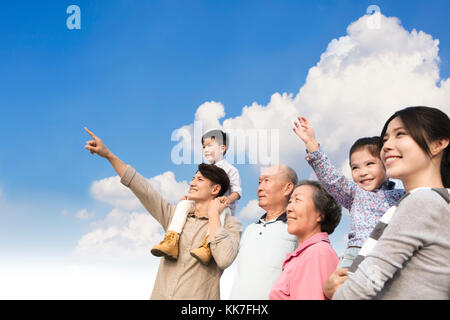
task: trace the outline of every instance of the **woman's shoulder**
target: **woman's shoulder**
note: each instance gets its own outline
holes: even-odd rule
[[[408,203],[412,202],[418,204],[426,205],[430,203],[437,203],[450,204],[450,190],[445,188],[438,188],[420,187],[422,188],[417,188],[406,193],[402,196],[397,205],[404,203]]]
[[[447,220],[450,215],[450,193],[448,189],[440,188],[418,188],[406,193],[399,201],[396,206],[397,207],[392,219],[394,220],[408,218],[402,223],[422,224],[425,220],[428,223],[438,224],[442,219]],[[414,216],[414,220],[410,218]]]

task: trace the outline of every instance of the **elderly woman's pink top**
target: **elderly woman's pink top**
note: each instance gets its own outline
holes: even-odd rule
[[[274,300],[325,300],[326,298],[323,293],[323,285],[336,268],[338,263],[338,258],[330,243],[327,232],[321,232],[313,236],[301,244],[295,251],[288,255],[283,265],[281,274],[274,284],[269,295],[269,299]]]

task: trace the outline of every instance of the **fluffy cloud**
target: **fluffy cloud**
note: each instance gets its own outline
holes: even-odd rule
[[[80,256],[87,256],[91,258],[100,259],[126,260],[144,258],[148,257],[150,248],[161,240],[163,236],[161,227],[154,218],[147,213],[131,212],[126,212],[116,208],[111,211],[104,220],[99,220],[91,224],[92,231],[83,236],[78,242],[76,250],[76,254]]]
[[[379,134],[384,123],[391,114],[402,107],[413,105],[422,105],[437,106],[449,114],[450,108],[450,79],[439,79],[439,41],[428,34],[414,29],[410,31],[405,30],[397,18],[384,16],[376,12],[379,28],[374,28],[373,17],[368,15],[362,17],[348,26],[346,35],[330,41],[326,50],[322,54],[318,63],[309,70],[305,83],[296,95],[285,93],[274,93],[268,104],[264,106],[255,102],[249,106],[244,106],[241,115],[234,118],[225,118],[225,110],[222,104],[215,102],[210,102],[200,105],[194,119],[204,121],[204,127],[219,126],[222,118],[221,127],[227,131],[242,129],[279,129],[279,160],[297,167],[304,149],[302,144],[292,131],[292,121],[299,114],[307,116],[315,128],[317,138],[326,151],[334,155],[340,164],[344,161],[350,145],[359,137]],[[184,129],[192,129],[192,125],[186,125]]]
[[[114,176],[93,182],[90,189],[91,194],[95,199],[113,206],[119,208],[131,211],[134,210],[143,210],[142,206],[139,201],[128,188],[121,184],[119,176]],[[172,203],[177,203],[180,198],[187,192],[189,184],[185,181],[177,182],[173,172],[167,171],[167,172],[149,179],[148,180],[154,189],[160,193],[166,200]]]
[[[258,200],[250,200],[244,208],[239,212],[238,217],[239,219],[246,220],[256,220],[260,218],[264,213],[264,211],[258,204]]]
[[[160,225],[142,206],[130,190],[121,184],[119,177],[109,177],[92,183],[90,190],[93,197],[98,200],[116,207],[103,219],[95,221],[90,224],[90,231],[79,240],[76,249],[76,255],[99,259],[130,260],[144,258],[148,258],[150,248],[161,240],[164,234]],[[185,181],[177,182],[173,172],[167,172],[148,179],[154,189],[164,198],[168,201],[175,204],[187,191],[189,184]],[[84,209],[79,211],[81,218],[87,211]]]
[[[82,209],[78,211],[77,211],[74,216],[78,219],[83,220],[93,219],[95,216],[96,215],[92,212],[87,211],[87,209]],[[63,215],[64,213],[64,209],[62,213]]]

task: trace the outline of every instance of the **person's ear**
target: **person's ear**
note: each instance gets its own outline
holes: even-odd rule
[[[317,213],[317,218],[316,219],[317,223],[321,224],[323,222],[323,218],[321,214],[319,213]]]
[[[443,138],[433,141],[430,145],[430,150],[431,154],[433,157],[437,155],[445,149],[449,144],[449,139],[447,138]]]
[[[219,184],[214,184],[212,187],[212,193],[215,197],[220,193],[221,187]]]
[[[225,145],[221,145],[220,149],[221,149],[222,154],[224,154],[226,150],[226,146]]]
[[[284,188],[285,189],[284,192],[284,196],[289,197],[290,194],[292,193],[294,186],[292,182],[290,182],[286,184]]]

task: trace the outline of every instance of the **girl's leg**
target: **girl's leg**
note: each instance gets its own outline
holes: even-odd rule
[[[348,269],[352,264],[354,260],[357,256],[361,248],[359,247],[348,247],[344,252],[344,254],[340,257],[339,262],[337,268],[346,268]]]

